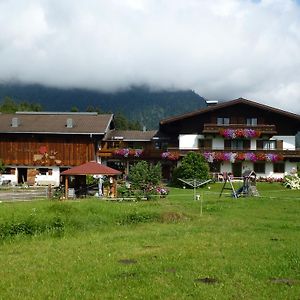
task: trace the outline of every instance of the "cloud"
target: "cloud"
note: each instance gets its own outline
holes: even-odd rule
[[[300,100],[300,4],[293,0],[184,0],[109,0],[89,0],[83,1],[61,0],[1,0],[0,5],[0,20],[2,25],[0,39],[0,81],[16,80],[26,83],[41,83],[49,86],[86,88],[110,91],[125,89],[132,85],[146,84],[155,89],[192,89],[208,99],[232,99],[240,96],[294,112]]]

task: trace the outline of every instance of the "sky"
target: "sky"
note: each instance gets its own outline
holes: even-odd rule
[[[16,81],[27,84],[36,83],[52,87],[97,89],[103,91],[115,91],[127,89],[131,86],[147,85],[154,90],[165,89],[169,90],[184,89],[191,89],[209,100],[228,100],[242,97],[300,114],[300,1],[296,0],[106,0],[0,0],[0,82],[4,83]]]

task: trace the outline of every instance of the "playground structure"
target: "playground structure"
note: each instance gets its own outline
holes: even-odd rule
[[[232,181],[236,179],[242,179],[233,177],[230,173],[224,173],[223,175],[224,179],[224,183],[221,191],[219,197],[221,197],[223,193],[224,190],[231,190],[232,194],[231,192],[232,197],[237,198],[243,196],[245,197],[250,196],[259,196],[258,189],[257,191],[256,184],[256,173],[251,170],[247,170],[242,174],[243,184],[241,187],[236,190],[233,185]],[[226,186],[229,184],[229,187]]]

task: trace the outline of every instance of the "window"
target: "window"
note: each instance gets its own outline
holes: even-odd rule
[[[246,122],[247,125],[256,126],[257,124],[257,118],[248,118],[247,117]]]
[[[224,139],[224,149],[227,150],[250,150],[250,146],[251,146],[250,140],[237,139],[227,140],[229,139]]]
[[[5,168],[3,172],[3,174],[15,174],[15,168]]]
[[[230,123],[230,119],[226,117],[218,117],[217,120],[217,124],[220,125],[229,125]]]
[[[263,149],[266,150],[274,150],[276,147],[276,141],[274,140],[266,140],[268,141],[263,141]]]
[[[273,164],[273,169],[274,173],[284,173],[285,171],[285,166],[284,162],[278,162]]]
[[[111,141],[107,143],[107,147],[108,149],[113,148],[119,148],[121,145],[121,141]]]
[[[234,150],[243,150],[243,140],[235,139],[237,140],[231,140],[231,149]]]
[[[47,175],[47,174],[49,170],[48,168],[40,168],[38,169],[39,175]],[[52,171],[51,169],[51,173],[52,175]]]
[[[255,164],[254,162],[254,172],[259,173],[265,173],[265,163],[260,162],[256,162]]]
[[[210,172],[219,173],[220,173],[221,169],[221,163],[219,162],[212,162],[214,163],[209,163],[209,166]]]
[[[155,149],[161,149],[161,142],[159,141],[155,141],[154,144]]]

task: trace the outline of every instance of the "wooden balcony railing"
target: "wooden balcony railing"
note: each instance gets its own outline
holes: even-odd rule
[[[165,151],[164,150],[158,149],[144,149],[142,154],[140,157],[140,158],[151,159],[159,159],[161,158],[161,154]],[[114,152],[120,148],[105,148],[107,149],[102,149],[98,150],[97,155],[98,156],[104,158],[122,158],[122,156],[114,154],[116,153]],[[129,156],[128,158],[134,158],[133,156]]]
[[[281,155],[285,158],[300,158],[300,149],[292,150],[286,150],[278,149],[266,150],[262,149],[252,150],[243,150],[229,149],[219,150],[221,149],[214,150],[210,148],[204,149],[196,149],[198,150],[192,149],[184,149],[184,150],[174,147],[170,148],[167,149],[170,151],[175,151],[179,152],[182,156],[187,154],[187,153],[192,151],[195,152],[200,153],[209,152],[213,152],[217,153],[222,152],[247,153],[251,152],[256,153],[272,153]]]
[[[277,133],[275,125],[256,125],[236,124],[230,124],[226,125],[222,124],[223,125],[213,124],[204,124],[203,134],[204,133],[217,133],[222,129],[251,129],[259,131],[263,134],[269,134],[273,135]]]

